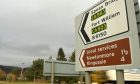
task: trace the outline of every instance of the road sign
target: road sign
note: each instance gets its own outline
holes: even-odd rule
[[[63,61],[51,60],[46,60],[44,63],[43,74],[46,76],[51,76],[52,72],[55,76],[80,76],[80,72],[75,71],[75,63],[71,62],[69,62],[65,61],[67,62]],[[53,66],[53,70],[52,68]]]
[[[125,39],[121,39],[116,41],[111,42],[96,46],[82,50],[81,54],[80,59],[79,59],[83,68],[91,67],[104,66],[115,65],[130,64],[132,63],[131,56],[130,45],[129,47],[130,43],[129,38],[123,38]]]
[[[100,70],[121,69],[128,69],[139,68],[140,66],[140,61],[137,59],[140,59],[140,49],[138,33],[138,29],[139,25],[137,25],[137,24],[139,20],[138,14],[134,11],[138,11],[138,7],[134,3],[135,0],[103,0],[87,10],[76,17],[76,26],[75,24],[76,30],[75,28],[76,34],[76,70],[79,71],[87,71]],[[137,20],[136,18],[137,15]]]
[[[127,17],[128,15],[127,16],[126,4],[126,0],[105,0],[103,1],[89,10],[84,13],[82,21],[79,29],[79,33],[84,43],[86,44],[98,41],[109,37],[123,33],[128,31],[129,30]],[[113,27],[115,26],[116,28]]]

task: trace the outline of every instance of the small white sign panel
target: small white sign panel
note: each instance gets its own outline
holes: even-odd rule
[[[126,2],[125,2],[126,0],[105,0],[99,4],[91,9],[85,13],[84,13],[82,21],[79,29],[79,33],[85,45],[86,44],[87,44],[104,39],[112,36],[126,32],[129,30],[127,18]]]

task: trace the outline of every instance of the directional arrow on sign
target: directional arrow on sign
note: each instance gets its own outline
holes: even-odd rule
[[[127,17],[128,17],[126,8],[125,4],[126,5],[124,0],[121,0],[114,3],[117,5],[110,4],[110,6],[105,6],[102,8],[98,10],[97,9],[101,7],[101,5],[104,5],[107,1],[108,0],[104,0],[103,2],[92,8],[85,12],[83,15],[80,26],[78,31],[79,35],[81,38],[84,44],[86,45],[90,43],[95,42],[111,37],[128,32],[129,30],[128,21]],[[119,7],[116,9],[114,8]],[[117,6],[120,5],[120,7]],[[96,9],[98,11],[95,11]],[[109,11],[112,10],[114,11]]]
[[[83,19],[79,30],[79,33],[84,43],[86,44],[91,41],[90,40],[90,39],[87,34],[85,30],[85,28],[89,14],[89,12],[88,12],[83,15]]]
[[[86,66],[84,60],[83,59],[84,53],[85,55],[85,50],[82,50],[82,52],[79,59],[83,68],[84,67]]]

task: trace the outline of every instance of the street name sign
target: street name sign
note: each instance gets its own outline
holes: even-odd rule
[[[134,4],[135,0],[103,0],[101,1],[90,8],[76,17],[75,21],[76,25],[75,24],[76,30],[75,28],[76,36],[76,70],[79,71],[86,71],[101,70],[120,69],[128,69],[139,68],[140,66],[140,60],[139,62],[140,56],[140,49],[138,33],[138,28],[136,19],[135,8]]]

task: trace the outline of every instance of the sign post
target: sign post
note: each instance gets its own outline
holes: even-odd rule
[[[80,84],[84,84],[83,81],[83,74],[84,73],[80,72]]]
[[[137,1],[138,0],[102,0],[102,1],[96,4],[92,7],[87,10],[76,17],[76,26],[75,24],[76,30],[76,70],[79,71],[84,71],[105,70],[117,70],[117,76],[118,84],[124,84],[123,70],[126,69],[130,69],[139,68],[140,66],[140,60],[139,62],[140,56],[140,37],[137,36],[140,35],[140,16],[139,7]],[[120,81],[119,77],[120,78],[122,79]]]
[[[91,73],[88,71],[86,71],[85,74],[85,84],[91,84]]]
[[[124,75],[124,70],[116,70],[116,72],[117,84],[125,84]]]
[[[52,60],[51,67],[51,72],[52,70],[51,75],[51,84],[54,84],[54,60]]]

